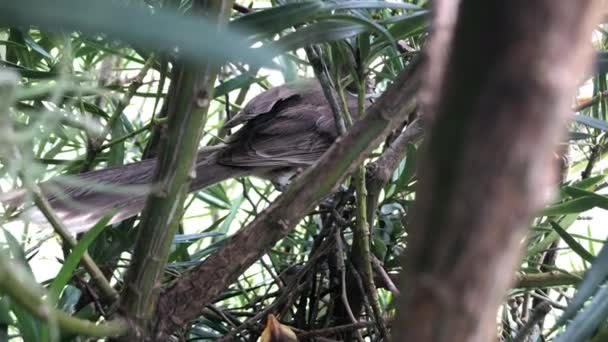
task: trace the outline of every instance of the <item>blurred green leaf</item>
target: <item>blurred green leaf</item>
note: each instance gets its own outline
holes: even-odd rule
[[[574,120],[579,123],[583,124],[587,126],[601,130],[605,132],[608,132],[608,122],[607,122],[603,120],[592,117],[583,114],[579,114],[574,116]]]
[[[176,244],[190,244],[203,238],[219,236],[223,234],[219,232],[202,232],[204,233],[186,234],[179,234],[174,237],[173,243]]]
[[[230,25],[238,29],[246,29],[256,33],[252,38],[257,37],[263,37],[268,35],[310,20],[320,13],[324,6],[322,2],[318,1],[305,1],[286,4],[281,6],[273,7],[245,15],[232,21]]]
[[[244,42],[248,35],[227,29],[217,32],[215,25],[202,19],[185,16],[176,13],[160,10],[152,11],[150,8],[114,1],[75,0],[23,0],[19,1],[0,1],[0,21],[16,26],[25,25],[35,25],[48,30],[63,31],[81,31],[90,35],[106,34],[138,46],[163,52],[178,49],[182,57],[192,62],[208,61],[222,64],[229,60],[234,61],[245,61],[249,63],[268,66],[274,54],[268,47],[261,49],[250,48]]]
[[[606,321],[606,317],[608,317],[608,286],[604,285],[598,292],[587,306],[576,316],[563,333],[557,336],[555,342],[585,341],[595,333],[600,324]],[[572,305],[570,305],[567,310],[568,311]]]
[[[255,83],[263,80],[265,78],[256,78],[251,76],[247,74],[242,74],[237,76],[226,81],[220,83],[215,89],[214,93],[214,97],[220,97],[225,95],[235,90],[249,86]]]
[[[292,33],[286,35],[271,44],[285,51],[292,51],[306,46],[343,39],[355,36],[368,30],[368,26],[361,24],[348,22],[340,20],[328,20],[320,22],[314,23]]]
[[[574,187],[585,190],[593,190],[597,184],[601,182],[606,178],[606,174],[600,174],[602,175],[598,175],[584,179],[578,181],[573,183],[571,186]]]
[[[412,4],[383,1],[368,1],[351,0],[347,1],[329,1],[325,2],[317,1],[306,1],[289,3],[281,6],[273,7],[242,16],[234,20],[231,24],[238,28],[245,28],[257,33],[252,38],[257,38],[266,36],[310,21],[324,15],[334,15],[336,10],[367,9],[380,9],[384,8],[414,10],[418,10],[421,8]]]
[[[229,228],[236,216],[240,207],[243,202],[244,198],[244,196],[240,195],[237,199],[233,200],[230,209],[228,216],[227,216],[219,227],[218,226],[217,232],[223,235],[227,235]]]
[[[9,299],[6,297],[0,297],[0,325],[9,325],[14,323],[14,319],[10,316]]]
[[[219,209],[230,209],[231,205],[231,201],[224,190],[223,186],[220,184],[216,184],[205,189],[195,194],[196,198],[203,201],[209,205]]]
[[[419,34],[423,32],[427,29],[429,18],[428,19],[429,13],[426,11],[419,11],[414,13],[393,17],[386,22],[391,24],[388,30],[391,34],[391,35],[397,39],[401,39],[409,37],[415,34]]]
[[[570,214],[575,213],[579,213],[598,207],[604,209],[608,209],[608,198],[602,196],[596,195],[598,196],[587,196],[565,201],[548,207],[543,210],[542,215],[547,216],[554,216]]]
[[[593,263],[591,267],[580,284],[577,292],[566,309],[551,330],[554,331],[576,316],[577,313],[592,296],[594,296],[600,287],[606,280],[608,276],[608,245],[605,244]],[[607,287],[604,287],[598,300],[600,304],[589,305],[590,310],[583,316],[577,316],[576,324],[567,329],[568,334],[560,335],[560,341],[581,341],[579,340],[565,339],[564,335],[568,337],[582,332],[584,327],[585,323],[581,321],[584,316],[586,320],[592,320],[598,312],[607,309],[608,299]],[[606,314],[601,318],[606,320]]]
[[[44,324],[25,309],[11,301],[9,301],[10,305],[10,311],[12,311],[16,318],[16,325],[22,337],[25,342],[37,342],[41,340],[41,335],[44,328]],[[14,265],[21,267],[20,274],[28,277],[30,282],[35,282],[34,275],[31,269],[23,251],[20,245],[13,235],[5,229],[3,229],[6,241],[9,247],[10,256],[17,261]]]
[[[24,32],[23,34],[24,40],[24,41],[28,47],[29,46],[32,50],[36,52],[45,58],[49,59],[47,60],[52,60],[54,56],[51,56],[49,52],[48,52],[36,42],[34,40],[30,35]]]

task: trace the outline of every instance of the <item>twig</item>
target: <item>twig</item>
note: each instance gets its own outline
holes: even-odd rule
[[[114,126],[116,121],[120,116],[131,101],[137,90],[143,85],[143,80],[156,60],[155,55],[151,54],[146,61],[138,73],[133,79],[127,90],[119,101],[114,111],[108,120],[101,133],[95,137],[88,140],[88,151],[86,160],[83,166],[83,170],[88,170],[98,154],[102,149],[102,144]]]
[[[363,321],[361,322],[357,322],[350,324],[341,325],[328,328],[321,329],[315,330],[305,331],[298,329],[293,328],[299,338],[303,339],[323,336],[330,335],[335,335],[341,333],[365,328],[374,324],[371,322]]]
[[[347,293],[346,284],[346,267],[344,261],[344,252],[342,244],[342,241],[339,230],[334,233],[336,234],[335,238],[336,242],[338,266],[337,267],[340,273],[341,279],[341,299],[347,313],[352,323],[356,323],[358,321],[354,315],[349,302]],[[356,331],[357,341],[363,341],[360,331]]]
[[[332,84],[327,71],[324,60],[319,56],[314,46],[310,46],[305,48],[306,53],[317,78],[322,87],[325,96],[332,111],[338,134],[343,135],[346,131],[346,127],[344,119],[345,115],[339,103],[335,88]]]
[[[533,331],[534,326],[539,322],[544,319],[544,318],[551,310],[551,306],[548,302],[544,301],[537,305],[535,309],[534,309],[530,318],[520,330],[516,336],[513,340],[513,342],[522,342],[527,341],[528,337]]]
[[[40,189],[37,185],[33,183],[27,184],[26,177],[21,177],[25,185],[30,190],[37,207],[44,216],[55,231],[70,248],[74,248],[78,243],[56,215]],[[118,294],[106,279],[102,271],[90,256],[86,250],[82,256],[82,263],[89,273],[93,281],[98,285],[104,296],[104,301],[114,302],[118,298]]]
[[[400,295],[400,292],[389,275],[384,268],[380,260],[374,255],[372,255],[372,265],[376,273],[379,274],[386,287],[392,294],[396,296]]]
[[[276,298],[274,302],[263,310],[247,320],[224,336],[216,342],[225,342],[234,341],[234,338],[242,331],[256,324],[273,311],[286,300],[290,297],[295,297],[293,293],[298,293],[305,286],[300,286],[300,279],[309,272],[311,267],[316,263],[318,259],[325,255],[333,243],[333,239],[327,239],[319,248],[313,257],[311,257],[307,263],[298,273],[293,279],[285,288],[282,294]]]
[[[583,273],[567,273],[555,271],[549,271],[549,272],[521,274],[517,275],[517,280],[515,288],[531,288],[529,289],[563,286],[569,286],[578,284],[582,279]]]
[[[604,98],[608,96],[608,90],[606,90],[598,93],[590,99],[589,100],[575,106],[572,109],[573,112],[579,112],[594,105],[599,102],[602,98]]]
[[[370,241],[370,223],[367,216],[368,213],[367,204],[368,206],[366,180],[366,171],[365,166],[361,165],[358,168],[353,177],[356,190],[356,222],[353,228],[353,239],[351,253],[352,260],[356,270],[360,273],[362,280],[364,292],[367,294],[378,329],[383,340],[388,341],[389,335],[383,317],[379,302],[377,290],[374,283],[371,258]],[[358,87],[358,112],[363,114],[364,108],[364,97],[365,93],[363,77],[359,82]]]

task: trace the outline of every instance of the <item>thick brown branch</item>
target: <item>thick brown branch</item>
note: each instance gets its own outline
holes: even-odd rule
[[[433,93],[439,95],[430,106],[434,120],[422,150],[424,155],[420,164],[415,206],[402,278],[400,303],[395,334],[395,341],[489,341],[494,337],[496,310],[513,279],[513,272],[519,260],[521,243],[531,218],[548,200],[557,175],[552,158],[557,142],[563,137],[569,112],[569,102],[578,78],[589,65],[591,54],[589,41],[600,1],[562,2],[557,7],[552,0],[516,0],[512,1],[462,0],[452,44],[444,47],[448,56],[445,70]],[[433,65],[434,56],[431,51],[429,63]]]

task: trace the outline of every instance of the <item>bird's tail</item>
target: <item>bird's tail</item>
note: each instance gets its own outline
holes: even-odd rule
[[[39,185],[42,191],[56,214],[69,229],[74,232],[80,232],[88,230],[104,216],[115,211],[110,223],[115,223],[136,215],[144,208],[146,197],[156,188],[152,183],[153,175],[156,165],[156,159],[150,159],[140,162],[88,172],[77,175],[56,177]],[[217,156],[222,147],[212,147],[199,150],[196,165],[196,177],[191,181],[190,192],[196,191],[226,179],[248,174],[245,169],[224,166],[217,163]],[[13,207],[20,206],[28,200],[28,194],[24,189],[20,189],[0,195],[0,201]],[[23,213],[34,223],[45,224],[46,220],[40,212],[34,207],[29,207]]]

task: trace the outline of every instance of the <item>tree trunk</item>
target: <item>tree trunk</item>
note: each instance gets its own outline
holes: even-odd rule
[[[416,205],[405,258],[398,315],[394,324],[394,341],[489,341],[495,339],[496,311],[515,275],[514,270],[518,264],[522,241],[532,217],[549,199],[558,174],[552,155],[560,138],[564,138],[570,103],[578,78],[590,64],[590,40],[601,1],[579,1],[525,0],[506,1],[464,0],[460,2],[453,37],[441,41],[450,43],[441,49],[430,49],[428,66],[447,57],[444,71],[439,72],[440,81],[427,84],[435,96],[423,109],[432,121],[430,134],[422,150],[424,155],[420,166]]]

